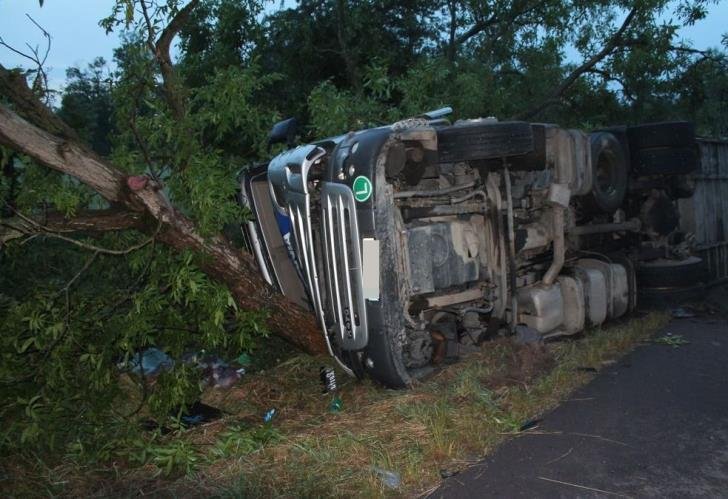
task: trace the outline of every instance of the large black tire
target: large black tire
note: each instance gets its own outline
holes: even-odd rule
[[[616,137],[622,148],[622,150],[625,160],[628,174],[631,170],[631,159],[629,141],[627,133],[628,126],[621,125],[594,130],[591,133],[604,132],[611,133]]]
[[[631,150],[635,152],[639,150],[664,147],[670,147],[677,148],[691,146],[695,144],[695,129],[693,124],[689,122],[663,122],[659,123],[647,124],[629,127],[627,133]]]
[[[632,164],[635,171],[641,175],[682,175],[690,173],[698,169],[699,163],[696,145],[692,146],[672,147],[663,147],[637,150],[632,152]]]
[[[534,150],[533,134],[530,124],[523,122],[494,122],[475,120],[476,121],[465,122],[442,128],[438,130],[438,141],[439,161],[446,163],[508,157],[526,154]]]
[[[708,272],[703,260],[694,256],[681,260],[658,260],[651,262],[644,262],[640,263],[637,269],[637,276],[638,288],[666,288],[689,287],[708,281]]]
[[[590,135],[592,164],[593,185],[591,193],[585,198],[585,207],[590,210],[610,214],[617,210],[622,204],[627,190],[628,179],[627,166],[624,153],[618,140],[612,133],[602,132],[597,132]]]

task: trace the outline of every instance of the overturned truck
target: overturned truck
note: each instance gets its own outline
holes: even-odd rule
[[[286,150],[264,165],[247,170],[241,178],[241,200],[254,214],[243,230],[265,278],[292,301],[313,310],[332,355],[351,375],[368,375],[390,387],[405,386],[497,334],[512,333],[546,338],[573,334],[631,312],[640,300],[657,302],[678,292],[698,289],[705,277],[702,261],[691,254],[691,235],[680,231],[677,200],[693,195],[689,173],[697,167],[698,158],[694,127],[685,121],[606,129],[587,133],[547,124],[500,122],[492,118],[448,122],[448,108],[390,125],[351,133]],[[292,120],[278,124],[271,133],[272,142],[292,137]]]

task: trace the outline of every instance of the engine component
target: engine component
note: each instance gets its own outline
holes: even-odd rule
[[[624,255],[617,254],[611,257],[613,263],[623,266],[627,275],[629,300],[628,307],[628,312],[633,312],[637,307],[637,303],[638,293],[635,262]]]
[[[678,176],[671,177],[669,185],[670,185],[670,192],[673,197],[677,199],[684,199],[692,197],[696,188],[696,183],[693,177],[685,175],[680,175]]]
[[[564,309],[564,320],[561,328],[564,334],[576,334],[584,329],[586,313],[584,291],[583,286],[580,280],[569,276],[560,276],[558,279],[561,291]]]
[[[477,280],[479,276],[479,240],[472,227],[466,223],[452,222],[454,223],[440,223],[414,227],[407,230],[407,245],[409,257],[410,281],[413,292],[417,294],[428,293]]]
[[[561,291],[561,287],[558,282],[548,287],[541,284],[520,288],[517,294],[520,313],[518,319],[518,323],[524,324],[542,333],[547,333],[552,331],[563,324],[564,320],[564,303]]]
[[[571,269],[574,277],[580,281],[583,290],[585,309],[585,323],[590,326],[594,326],[599,325],[605,321],[607,316],[607,290],[605,276],[601,271],[591,268],[580,266],[576,266]]]
[[[610,214],[617,210],[621,205],[627,190],[628,177],[625,157],[619,142],[613,134],[604,132],[591,133],[591,156],[593,183],[590,195],[585,198],[585,207],[591,211]]]
[[[653,237],[666,236],[674,231],[678,227],[679,219],[679,214],[675,202],[662,191],[654,191],[650,197],[643,204],[640,211],[640,217],[643,227],[643,231]]]
[[[569,231],[570,234],[578,235],[586,235],[625,231],[637,232],[641,230],[642,225],[639,219],[631,219],[627,221],[615,223],[611,223],[587,225],[572,227]]]
[[[442,128],[438,130],[439,161],[443,163],[507,157],[526,154],[533,150],[533,135],[530,124],[523,122],[495,122],[488,120],[472,120],[458,123],[452,126]]]
[[[568,187],[572,195],[581,196],[588,194],[593,188],[593,170],[591,158],[592,154],[588,136],[579,130],[566,130],[550,124],[546,130],[546,154],[547,164],[553,168],[558,183],[564,184]]]
[[[583,269],[593,269],[599,271],[604,277],[606,293],[607,313],[608,318],[616,318],[625,314],[629,307],[629,283],[626,269],[621,265],[614,263],[607,263],[603,261],[595,259],[581,259],[577,262],[577,266]]]

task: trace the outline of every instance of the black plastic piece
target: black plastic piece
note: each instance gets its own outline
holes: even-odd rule
[[[273,126],[269,134],[268,141],[269,146],[279,143],[285,143],[290,148],[295,147],[295,139],[298,129],[298,123],[296,118],[290,118],[285,120],[284,120],[277,123]]]

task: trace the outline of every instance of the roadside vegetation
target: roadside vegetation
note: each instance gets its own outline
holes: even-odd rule
[[[70,454],[50,465],[25,453],[5,462],[0,490],[8,494],[97,496],[165,493],[174,496],[281,496],[300,497],[323,496],[355,497],[424,495],[446,477],[480,460],[506,438],[517,438],[520,431],[538,431],[536,420],[590,380],[594,374],[649,338],[668,321],[667,314],[652,313],[586,332],[579,337],[540,345],[518,345],[505,338],[486,343],[481,350],[455,365],[446,367],[408,391],[385,390],[367,381],[358,382],[339,373],[340,388],[337,394],[322,394],[318,367],[329,364],[328,358],[294,354],[274,367],[247,376],[231,390],[206,390],[202,400],[223,410],[224,418],[187,430],[173,430],[166,435],[150,430],[109,459],[83,464]],[[269,422],[263,422],[263,415],[274,407],[277,412]],[[331,406],[336,396],[342,401],[339,410]]]

